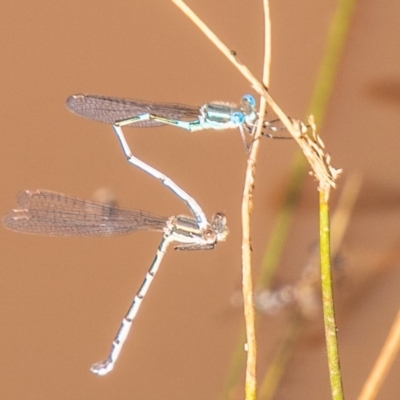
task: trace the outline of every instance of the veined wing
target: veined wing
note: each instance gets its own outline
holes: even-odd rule
[[[17,199],[18,208],[12,210],[3,216],[3,223],[5,227],[14,231],[37,234],[60,236],[109,236],[125,234],[140,230],[150,230],[163,231],[169,218],[162,217],[143,211],[120,208],[102,203],[84,200],[45,190],[26,190],[18,194]]]
[[[190,120],[197,119],[199,115],[199,107],[192,106],[174,103],[157,103],[98,95],[86,94],[77,94],[69,97],[66,102],[67,108],[74,113],[84,117],[109,124],[146,114],[150,114],[169,119],[186,120]],[[147,120],[130,123],[124,126],[137,127],[162,126],[164,123],[154,120]]]

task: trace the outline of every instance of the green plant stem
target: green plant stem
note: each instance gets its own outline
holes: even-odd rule
[[[321,272],[322,297],[324,320],[325,334],[327,350],[328,363],[332,395],[333,400],[343,400],[343,392],[339,360],[337,337],[337,333],[334,310],[332,282],[330,252],[330,231],[328,197],[324,191],[320,191],[319,197],[320,215],[320,250]]]

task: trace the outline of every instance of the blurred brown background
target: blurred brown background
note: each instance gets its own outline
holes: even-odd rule
[[[240,211],[246,156],[237,131],[190,133],[169,127],[143,130],[125,130],[133,150],[142,159],[163,171],[195,197],[208,215],[221,210],[227,214],[230,230],[229,240],[210,252],[169,252],[146,299],[115,370],[103,379],[89,373],[89,367],[106,356],[114,334],[154,255],[161,234],[143,233],[108,239],[55,238],[17,234],[1,228],[0,309],[1,326],[0,399],[215,399],[221,393],[237,338],[243,326],[243,313],[229,301],[241,284]],[[3,0],[0,7],[1,91],[1,214],[13,207],[19,190],[42,188],[91,199],[99,188],[109,188],[122,206],[143,209],[166,216],[187,212],[184,205],[160,184],[126,162],[110,127],[69,114],[63,103],[70,94],[82,92],[200,105],[211,100],[238,101],[244,93],[253,93],[246,82],[171,2],[148,0],[41,2]],[[364,186],[344,242],[348,256],[342,259],[343,275],[356,277],[335,294],[339,302],[346,297],[354,299],[339,314],[339,339],[345,391],[349,399],[357,396],[385,339],[400,302],[398,260],[395,255],[371,285],[357,286],[395,244],[399,233],[400,62],[398,17],[400,2],[394,0],[382,2],[360,2],[353,21],[322,134],[335,166],[345,170],[340,186],[351,171],[364,176]],[[288,115],[304,119],[336,1],[301,1],[272,1],[273,53],[271,93]],[[263,42],[262,1],[193,0],[188,3],[256,75],[261,76]],[[254,270],[257,275],[296,147],[295,142],[263,140],[257,169],[253,231]],[[276,397],[280,399],[329,399],[329,381],[322,332],[300,343]],[[308,178],[280,269],[278,284],[296,282],[317,238],[317,196],[312,178]],[[264,316],[258,335],[260,346],[259,377],[264,373],[286,321],[285,312],[274,316]],[[397,360],[378,399],[393,399],[400,390]],[[233,398],[242,398],[241,387]]]

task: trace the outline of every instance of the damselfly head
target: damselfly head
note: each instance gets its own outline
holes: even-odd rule
[[[258,116],[256,110],[255,111],[256,103],[255,98],[251,95],[247,94],[242,97],[240,104],[241,108],[241,109],[244,114],[244,120],[242,125],[245,125],[245,129],[251,134],[254,130],[255,125],[258,118]],[[241,133],[243,139],[243,135],[241,131]]]
[[[245,117],[244,113],[240,111],[236,111],[231,114],[231,122],[238,126],[242,125],[245,121]]]
[[[226,225],[227,222],[225,214],[221,213],[217,213],[212,217],[211,221],[211,225],[212,229],[215,233],[218,241],[224,241],[228,235],[229,231],[228,227]]]
[[[256,105],[256,101],[254,97],[252,95],[248,94],[247,94],[243,96],[241,101],[241,105],[245,107],[249,107],[250,109],[254,109]]]

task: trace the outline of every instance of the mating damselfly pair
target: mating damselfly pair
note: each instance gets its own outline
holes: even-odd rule
[[[105,360],[93,365],[91,371],[99,375],[104,375],[112,370],[125,342],[135,317],[154,277],[169,244],[175,242],[177,250],[212,250],[218,242],[225,240],[228,230],[224,214],[216,213],[209,221],[199,204],[170,178],[133,155],[123,133],[122,127],[148,127],[166,125],[172,125],[193,132],[206,129],[220,130],[238,128],[242,136],[254,133],[258,117],[254,98],[250,95],[244,95],[239,105],[230,103],[214,102],[197,107],[168,103],[155,103],[94,95],[79,95],[68,97],[67,107],[76,114],[99,121],[111,124],[129,163],[141,169],[157,179],[184,201],[191,211],[192,217],[183,216],[161,217],[144,211],[124,209],[105,204],[76,198],[44,190],[22,191],[17,198],[17,207],[3,217],[3,222],[6,227],[17,232],[64,236],[106,236],[119,235],[142,230],[153,230],[163,232],[163,236],[149,270],[126,314],[112,344],[110,353]],[[277,119],[264,123],[263,127],[275,132],[284,130]]]

